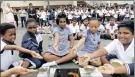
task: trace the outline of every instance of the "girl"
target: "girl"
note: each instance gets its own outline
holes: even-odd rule
[[[22,41],[22,47],[23,47],[27,49],[32,50],[41,55],[42,51],[43,51],[42,48],[42,44],[43,40],[40,34],[38,33],[37,32],[37,24],[35,19],[31,18],[29,18],[26,22],[27,31],[24,35]],[[32,58],[29,54],[24,53],[20,53],[20,55],[22,58],[26,58],[28,61],[26,65],[23,66],[33,68],[38,68],[43,64],[43,60],[41,59]]]
[[[37,58],[41,59],[42,57],[37,53],[34,52],[36,51],[32,51],[21,47],[14,44],[14,42],[16,38],[16,33],[15,26],[11,24],[5,23],[4,23],[0,25],[0,29],[1,41],[1,48],[0,52],[1,58],[1,63],[0,61],[1,65],[1,69],[0,69],[2,72],[8,70],[8,69],[13,67],[12,62],[13,62],[13,58],[14,50],[18,50],[18,51],[30,54],[33,58]],[[22,64],[26,64],[26,61],[23,61]]]
[[[100,23],[99,22],[98,20],[93,18],[93,20],[92,18],[89,22],[89,30],[87,30],[87,31],[83,33],[83,36],[81,40],[79,40],[78,44],[73,47],[72,50],[73,51],[77,50],[83,43],[84,45],[84,47],[80,50],[82,51],[77,52],[78,59],[79,61],[79,66],[80,64],[81,56],[86,55],[84,54],[92,53],[98,49],[100,48],[100,32],[97,31]],[[100,66],[101,65],[100,58],[96,58],[95,60],[91,61],[91,64],[96,66]]]
[[[79,36],[83,34],[82,33],[88,30],[88,26],[89,24],[88,25],[89,19],[86,15],[83,15],[82,17],[82,21],[83,23],[80,27],[80,31]]]
[[[53,32],[54,40],[52,40],[46,53],[43,54],[44,61],[45,60],[49,62],[49,63],[42,65],[45,66],[50,66],[65,62],[66,62],[72,59],[74,56],[70,51],[69,53],[68,44],[68,38],[69,36],[70,44],[70,48],[72,48],[74,44],[74,42],[72,34],[70,30],[66,25],[69,24],[69,21],[64,12],[63,14],[62,11],[58,16],[56,22],[59,26],[57,26],[53,28]]]

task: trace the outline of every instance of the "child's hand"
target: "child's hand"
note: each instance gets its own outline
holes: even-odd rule
[[[20,66],[16,66],[16,67],[10,69],[10,72],[11,70],[12,74],[16,74],[25,75],[29,74],[33,72],[37,72],[37,70],[35,70],[24,68]]]
[[[101,66],[97,69],[102,73],[107,74],[114,74],[114,69],[115,69],[112,65],[108,64],[103,65],[105,66]]]
[[[88,57],[86,57],[82,56],[78,58],[78,61],[80,66],[84,66],[88,65],[88,61],[86,62],[83,61]]]
[[[59,49],[58,44],[54,44],[53,47],[56,52],[58,52],[58,47]]]
[[[33,58],[43,59],[43,57],[39,54],[34,51],[31,51],[30,54],[31,54]]]

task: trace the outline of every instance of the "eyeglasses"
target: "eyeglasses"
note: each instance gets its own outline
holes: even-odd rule
[[[38,27],[28,27],[28,29],[36,29]]]

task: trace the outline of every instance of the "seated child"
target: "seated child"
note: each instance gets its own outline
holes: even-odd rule
[[[89,53],[92,53],[101,47],[100,44],[100,32],[97,31],[100,23],[99,23],[98,19],[92,18],[89,22],[89,29],[85,32],[83,34],[82,40],[81,38],[78,43],[77,42],[77,46],[76,44],[72,49],[72,51],[76,51],[74,50],[78,51],[77,50],[80,46],[84,44],[84,47],[79,51],[77,53],[79,65],[80,65],[82,66],[84,65],[81,65],[80,61],[81,60],[81,56],[83,56]],[[99,57],[95,59],[90,61],[90,65],[91,64],[95,66],[100,66],[101,64],[100,57]]]
[[[38,33],[37,32],[37,24],[35,19],[31,18],[30,18],[26,21],[26,25],[27,31],[24,35],[22,41],[21,45],[22,43],[22,47],[23,47],[27,49],[32,50],[41,55],[42,51],[43,51],[42,48],[42,44],[43,40],[41,35]],[[26,64],[25,67],[35,68],[39,68],[44,62],[43,63],[43,59],[38,59],[31,57],[31,55],[24,53],[20,53],[20,57],[25,58],[27,60],[28,60],[27,66]]]
[[[66,62],[72,59],[73,57],[74,59],[74,55],[70,52],[69,51],[68,42],[68,38],[69,36],[70,44],[70,49],[73,47],[74,43],[73,37],[71,32],[69,28],[66,26],[69,22],[69,21],[65,14],[61,12],[58,16],[56,21],[59,26],[54,27],[53,30],[53,36],[54,38],[49,45],[49,47],[47,51],[47,53],[46,51],[43,55],[43,57],[45,61],[47,61],[49,62],[43,65],[44,66],[52,66],[57,64]]]

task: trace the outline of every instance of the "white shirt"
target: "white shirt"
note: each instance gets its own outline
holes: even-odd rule
[[[4,71],[7,70],[12,63],[13,61],[13,56],[11,50],[4,50],[4,52],[0,54],[1,56],[1,61],[0,59],[1,65],[0,63],[1,69],[2,70]],[[2,51],[7,44],[2,41],[2,38],[1,41],[1,46],[0,53]]]
[[[41,14],[41,18],[44,20],[46,20],[46,12],[42,11]]]
[[[6,8],[6,22],[9,23],[16,21],[14,20],[14,16],[12,12],[10,11],[13,11],[12,8]]]
[[[125,51],[123,46],[121,42],[117,39],[114,40],[105,47],[105,48],[109,54],[114,53],[115,53],[118,59],[125,63],[133,63],[134,61],[134,38],[128,48],[125,50],[127,51]]]
[[[70,24],[69,27],[73,34],[74,33],[80,32],[79,27],[79,25],[77,23],[74,27],[73,24]]]
[[[105,28],[101,23],[98,29],[100,31],[106,30],[105,29]]]
[[[20,16],[21,17],[26,17],[26,11],[24,10],[19,10]]]
[[[105,27],[107,28],[105,29],[109,29],[110,33],[114,33],[115,30],[118,29],[118,24],[114,24],[113,29],[112,26],[111,27],[109,22]]]
[[[86,28],[83,23],[80,27],[80,32],[84,32],[88,30],[89,29],[88,25],[86,30]]]

